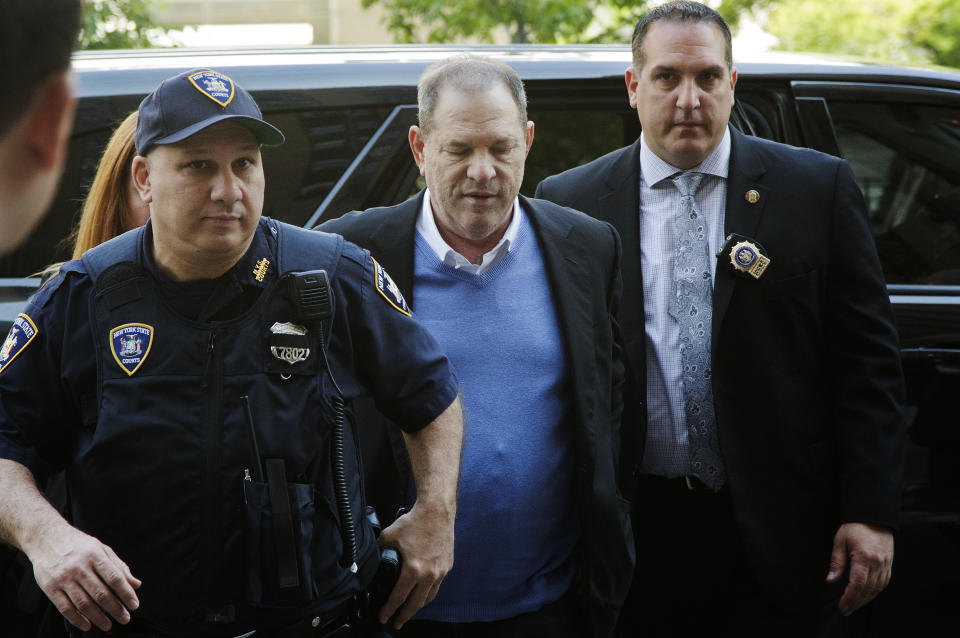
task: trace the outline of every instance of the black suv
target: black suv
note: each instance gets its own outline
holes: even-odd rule
[[[949,405],[960,393],[960,72],[864,65],[782,54],[764,56],[763,62],[739,61],[733,124],[744,132],[845,157],[850,163],[864,193],[899,328],[910,403],[906,475],[893,581],[870,611],[869,636],[930,635],[960,618],[960,421]],[[80,53],[75,58],[80,100],[66,171],[54,208],[25,246],[0,262],[0,331],[4,332],[38,282],[23,278],[70,253],[60,242],[70,231],[110,131],[160,81],[185,69],[204,67],[225,72],[254,94],[267,119],[286,132],[285,146],[263,150],[267,179],[265,214],[308,228],[351,210],[400,202],[423,186],[407,145],[407,128],[416,121],[416,81],[428,63],[468,49],[497,57],[514,66],[525,81],[537,136],[527,163],[523,192],[529,195],[542,178],[588,161],[637,139],[640,124],[628,104],[622,75],[631,62],[628,47],[429,47],[192,50]]]

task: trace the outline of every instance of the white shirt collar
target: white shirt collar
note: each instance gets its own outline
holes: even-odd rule
[[[436,224],[430,201],[430,191],[426,188],[423,204],[415,226],[417,230],[440,260],[458,269],[462,269],[473,274],[479,274],[489,269],[501,258],[510,251],[512,245],[516,240],[519,230],[523,213],[518,197],[514,199],[512,219],[500,241],[489,251],[483,255],[482,263],[478,265],[472,263],[448,245],[442,237]]]
[[[641,149],[640,153],[641,177],[648,186],[653,186],[679,172],[685,172],[663,160],[650,149],[641,131]],[[717,147],[697,166],[693,167],[689,171],[713,175],[724,179],[728,178],[731,143],[731,134],[728,126],[724,135]]]

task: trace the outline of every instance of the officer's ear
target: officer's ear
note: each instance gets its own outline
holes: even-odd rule
[[[144,203],[149,204],[152,202],[152,195],[150,183],[149,164],[147,158],[138,155],[134,157],[131,169],[131,175],[133,183]]]

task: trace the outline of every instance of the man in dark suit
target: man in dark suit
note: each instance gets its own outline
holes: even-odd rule
[[[444,60],[426,71],[419,84],[419,126],[412,126],[408,140],[428,189],[401,205],[352,213],[321,226],[367,248],[396,279],[391,298],[406,311],[405,299],[437,338],[458,371],[464,397],[466,430],[455,535],[455,562],[435,600],[403,628],[402,636],[484,636],[536,638],[610,636],[632,575],[634,551],[627,508],[617,489],[617,453],[623,370],[614,315],[620,298],[619,239],[611,225],[547,202],[518,197],[526,156],[533,141],[533,123],[527,121],[525,92],[515,70],[487,58],[464,56]],[[377,430],[388,455],[368,465],[367,491],[382,513],[409,502],[409,465],[392,425]],[[368,430],[375,417],[364,409],[357,419]]]
[[[648,12],[637,25],[633,40],[633,63],[625,76],[631,106],[637,109],[643,132],[637,143],[540,183],[537,195],[613,223],[623,238],[624,301],[620,313],[628,369],[624,423],[642,431],[630,469],[636,478],[634,525],[639,550],[636,575],[621,624],[624,635],[665,636],[710,635],[809,636],[840,634],[847,616],[879,594],[890,578],[903,458],[903,393],[897,336],[862,198],[847,163],[836,158],[741,135],[727,126],[736,84],[729,29],[717,12],[696,2],[672,2]]]

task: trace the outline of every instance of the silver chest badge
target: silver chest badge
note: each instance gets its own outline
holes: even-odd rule
[[[308,331],[305,327],[287,322],[283,323],[277,322],[271,326],[270,331],[274,336],[271,340],[270,350],[274,357],[291,365],[304,361],[310,356],[310,348],[306,347],[309,342],[306,337]]]

